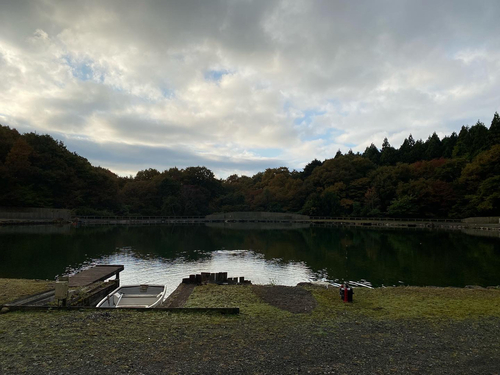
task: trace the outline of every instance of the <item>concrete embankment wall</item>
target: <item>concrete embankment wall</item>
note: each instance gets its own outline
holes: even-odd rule
[[[214,214],[206,216],[206,220],[223,220],[236,221],[240,220],[247,221],[296,221],[309,220],[309,216],[304,215],[284,213],[268,212],[232,212],[230,213],[224,213]]]
[[[48,221],[53,220],[62,220],[67,221],[71,220],[71,211],[66,209],[35,208],[4,207],[0,207],[0,220],[27,220],[40,221],[44,220]]]
[[[462,220],[462,222],[466,223],[475,224],[500,224],[500,217],[470,217],[472,218],[467,218]]]
[[[309,223],[283,222],[277,222],[279,223],[271,222],[209,222],[204,225],[209,227],[216,228],[220,228],[242,230],[279,230],[298,229],[302,229],[309,228],[310,224]]]

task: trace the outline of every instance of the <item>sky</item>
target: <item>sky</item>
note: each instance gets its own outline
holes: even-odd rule
[[[417,139],[425,139],[434,132],[442,137],[480,120],[488,127],[495,112],[500,110],[500,4],[498,0],[467,1],[457,0],[275,1],[271,0],[127,1],[44,0],[34,1],[0,0],[0,123],[20,131],[51,135],[91,162],[123,176],[148,168],[163,170],[173,167],[206,166],[220,178],[235,174],[252,175],[267,168],[282,167],[299,170],[312,160],[332,158],[338,150],[361,152],[373,142],[379,149],[385,136],[397,148],[410,133]]]

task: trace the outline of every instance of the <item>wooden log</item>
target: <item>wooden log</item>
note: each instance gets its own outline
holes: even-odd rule
[[[194,277],[196,278],[196,282],[197,284],[201,284],[202,280],[202,278],[201,274],[198,274]]]
[[[11,311],[57,311],[61,310],[70,311],[100,311],[100,312],[116,310],[121,310],[111,307],[104,307],[74,306],[66,306],[64,307],[60,306],[56,307],[52,306],[24,305],[19,305],[5,304],[2,308],[2,313],[7,313]],[[209,313],[232,314],[239,314],[239,307],[230,308],[228,307],[223,307],[219,308],[126,308],[127,311],[154,312],[166,312],[189,313]]]
[[[211,282],[215,282],[216,280],[216,274],[214,273],[210,273],[210,277],[209,278]]]
[[[245,280],[244,276],[240,277],[239,278],[239,283],[243,284],[245,281]]]

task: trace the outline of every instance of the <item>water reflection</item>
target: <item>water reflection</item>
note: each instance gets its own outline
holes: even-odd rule
[[[256,283],[274,283],[290,285],[309,280],[369,280],[374,286],[403,284],[414,285],[461,286],[472,284],[487,286],[500,284],[500,239],[469,236],[459,232],[347,228],[291,227],[284,228],[258,227],[184,225],[179,226],[115,227],[92,227],[76,228],[33,227],[31,233],[28,227],[14,230],[0,228],[0,277],[15,277],[52,279],[57,275],[92,264],[125,264],[122,280],[127,283],[158,282],[177,285],[183,277],[200,272],[229,272],[230,277],[244,276]]]
[[[203,272],[228,272],[228,277],[238,277],[243,276],[257,284],[278,283],[282,285],[295,285],[299,282],[315,279],[314,273],[302,262],[283,262],[277,259],[273,260],[266,260],[264,255],[247,250],[221,250],[206,252],[196,260],[180,256],[174,259],[159,257],[148,257],[140,256],[130,248],[124,248],[111,255],[92,260],[96,264],[123,264],[126,268],[121,274],[121,281],[123,285],[130,284],[146,283],[157,284],[166,284],[169,291],[173,290],[183,278],[187,277],[191,274],[197,274]]]

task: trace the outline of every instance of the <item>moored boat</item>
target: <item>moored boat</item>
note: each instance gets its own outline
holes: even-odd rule
[[[166,289],[166,285],[132,285],[119,287],[108,295],[97,304],[97,307],[106,308],[152,308],[156,307],[162,303],[165,297]]]

